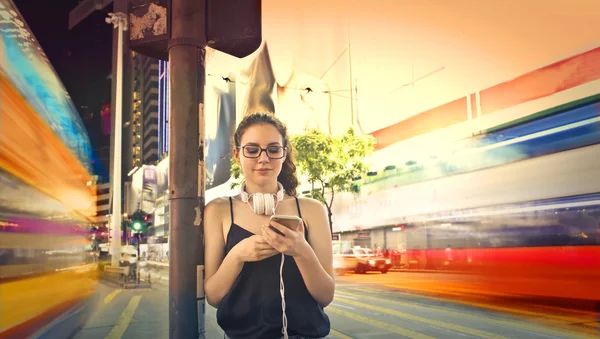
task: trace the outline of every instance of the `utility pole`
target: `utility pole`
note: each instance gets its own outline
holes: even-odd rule
[[[239,58],[245,57],[256,51],[262,41],[261,18],[261,0],[129,0],[129,13],[131,21],[130,48],[141,54],[169,61],[169,78],[170,88],[169,97],[170,113],[169,190],[170,212],[169,241],[170,262],[169,267],[169,339],[204,337],[204,315],[205,299],[203,282],[204,278],[203,214],[205,201],[204,124],[205,49],[208,44],[212,48]]]
[[[127,30],[127,16],[123,13],[109,13],[106,22],[113,25],[114,28],[118,30],[117,55],[116,95],[115,109],[114,146],[113,175],[112,181],[113,185],[113,191],[111,222],[112,238],[111,246],[112,254],[111,266],[115,267],[119,267],[121,245],[122,225],[121,202],[122,142],[122,135],[123,95],[122,91],[123,85],[123,57],[122,53],[123,43],[123,32]]]
[[[169,338],[204,338],[204,294],[202,290],[201,297],[202,308],[198,307],[197,275],[198,251],[203,249],[199,244],[201,232],[200,228],[203,208],[204,192],[198,188],[203,187],[205,178],[198,176],[199,161],[203,155],[203,135],[199,135],[199,110],[204,105],[199,100],[198,92],[203,92],[205,80],[203,64],[201,58],[205,56],[206,38],[206,18],[205,14],[206,0],[171,0],[171,34],[168,46],[170,93],[169,102],[171,111],[170,126],[169,176],[170,196],[170,224],[169,247],[170,256],[169,275]]]

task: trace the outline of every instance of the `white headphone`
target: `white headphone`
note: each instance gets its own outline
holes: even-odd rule
[[[242,185],[240,191],[240,195],[243,202],[249,204],[250,197],[252,197],[253,203],[253,207],[251,206],[252,210],[257,214],[272,215],[279,202],[283,201],[285,192],[281,183],[278,182],[278,186],[279,190],[276,194],[265,193],[255,193],[251,195],[248,194],[245,189],[245,184]],[[274,195],[277,199],[277,204],[274,199]]]

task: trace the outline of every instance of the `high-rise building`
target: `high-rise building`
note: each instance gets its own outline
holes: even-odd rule
[[[150,164],[154,163],[159,159],[158,154],[158,98],[159,94],[158,83],[159,78],[158,67],[158,60],[145,56],[140,56],[140,64],[139,71],[141,74],[141,88],[142,130],[142,160],[143,164]]]
[[[96,183],[96,205],[97,211],[96,218],[93,219],[97,223],[103,223],[107,222],[107,215],[109,214],[110,202],[110,183]]]
[[[132,162],[133,166],[138,167],[144,164],[150,165],[155,164],[166,156],[168,152],[168,129],[169,109],[168,98],[169,94],[168,63],[160,60],[134,53],[134,103],[132,124],[133,124],[132,132],[134,140]]]
[[[143,105],[142,107],[143,89],[142,83],[143,77],[142,72],[140,72],[141,66],[141,56],[133,52],[133,98],[131,127],[132,145],[132,155],[131,159],[126,159],[131,162],[131,168],[141,167],[142,163],[142,147],[143,143],[142,136],[142,119]]]

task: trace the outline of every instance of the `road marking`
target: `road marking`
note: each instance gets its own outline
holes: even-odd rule
[[[474,320],[484,321],[511,328],[517,328],[524,331],[554,338],[554,335],[562,335],[559,331],[544,327],[541,324],[536,326],[528,324],[515,320],[508,320],[496,319],[475,315],[468,313],[454,310],[450,310],[439,306],[430,305],[424,306],[413,303],[404,302],[400,301],[369,296],[364,295],[362,296],[348,292],[336,292],[336,294],[345,297],[359,297],[365,300],[371,300],[379,302],[387,302],[406,307],[419,308],[426,310],[430,310],[432,309],[452,315],[458,315],[463,318],[468,318]],[[569,333],[573,335],[576,333]]]
[[[357,298],[351,297],[347,295],[346,294],[346,298],[352,299],[359,300],[360,296]],[[336,295],[339,293],[337,292],[334,294]],[[343,293],[342,291],[341,293]]]
[[[105,338],[106,339],[120,339],[123,335],[128,326],[131,321],[134,314],[139,305],[140,301],[142,297],[138,295],[131,298],[127,306],[118,319],[116,324]]]
[[[343,305],[333,302],[331,304],[336,306],[339,307],[345,308],[348,309],[354,310],[355,308],[348,306]]]
[[[330,334],[336,337],[343,339],[354,339],[354,338],[344,334],[340,332],[333,329],[330,329]]]
[[[582,318],[575,318],[567,316],[554,315],[550,314],[513,308],[488,304],[480,302],[459,300],[450,298],[438,297],[434,297],[422,293],[439,293],[464,298],[472,297],[472,294],[455,292],[449,292],[442,290],[434,290],[422,289],[411,287],[399,287],[392,285],[385,285],[383,286],[397,289],[410,290],[414,293],[405,293],[416,297],[420,296],[431,299],[449,302],[454,302],[466,305],[471,306],[489,309],[502,312],[524,315],[531,316],[538,318],[544,318],[550,320],[567,322],[568,323],[578,323],[582,322]]]
[[[111,302],[122,290],[120,289],[115,289],[108,295],[104,298],[104,304],[107,304]]]
[[[416,339],[433,339],[435,338],[426,335],[409,330],[396,326],[380,321],[376,320],[343,310],[335,307],[329,306],[327,308],[327,312],[331,312],[351,319],[360,322],[392,332],[409,338]]]
[[[490,339],[499,339],[504,337],[500,335],[480,330],[469,328],[462,326],[441,321],[434,320],[398,311],[392,309],[375,306],[340,297],[337,298],[338,301],[358,307],[384,313],[402,318],[425,323],[432,325],[475,336]]]

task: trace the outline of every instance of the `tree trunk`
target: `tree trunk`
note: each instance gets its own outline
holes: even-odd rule
[[[330,228],[330,232],[333,233],[332,228],[332,214],[330,206],[327,204],[325,204],[326,207],[328,211],[328,215]]]
[[[330,229],[331,233],[333,233],[332,226],[333,225],[332,220],[332,214],[331,209],[334,198],[334,190],[332,186],[331,191],[331,198],[329,204],[326,204],[328,211],[328,215],[329,219]]]

